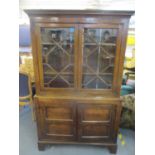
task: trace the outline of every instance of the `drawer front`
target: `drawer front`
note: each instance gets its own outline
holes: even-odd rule
[[[72,103],[50,103],[43,106],[42,105],[39,109],[43,112],[40,113],[40,116],[38,122],[39,126],[41,126],[42,133],[41,138],[44,139],[55,140],[66,141],[75,140],[76,136],[76,119],[75,121],[76,115],[76,108],[74,104]]]
[[[94,104],[79,104],[78,107],[78,127],[79,141],[98,142],[102,141],[104,142],[108,141],[107,142],[112,140],[112,137],[114,125],[115,111],[115,106],[113,105]]]

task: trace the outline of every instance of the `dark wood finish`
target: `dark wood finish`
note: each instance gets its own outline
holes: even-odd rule
[[[38,117],[42,117],[38,121],[39,126],[41,126],[41,132],[39,136],[41,138],[53,140],[70,141],[72,141],[76,139],[76,108],[75,104],[72,103],[68,101],[69,102],[60,101],[56,101],[50,102],[52,101],[45,100],[46,104],[43,102],[38,103],[39,115]]]
[[[130,17],[134,12],[130,11],[115,11],[73,10],[26,10],[26,12],[29,16],[31,25],[32,47],[35,73],[36,89],[36,94],[34,98],[37,123],[38,137],[38,150],[44,150],[46,145],[51,144],[73,144],[94,145],[98,145],[107,147],[111,153],[116,153],[117,147],[117,137],[119,126],[121,107],[120,92],[122,77],[124,56],[125,52],[128,24]],[[44,62],[48,66],[46,71],[43,68]],[[73,71],[69,68],[65,70],[69,65],[73,66]],[[45,78],[44,74],[49,75],[45,77],[49,84],[45,84]],[[88,71],[85,71],[84,65],[87,66]],[[71,79],[72,75],[74,78],[72,82]],[[109,64],[113,69],[109,69]],[[54,79],[56,83],[51,83]],[[41,39],[45,36],[45,40]]]
[[[78,107],[78,118],[79,116],[78,123],[79,134],[78,136],[80,141],[97,142],[108,142],[112,141],[113,137],[112,136],[113,132],[114,120],[113,120],[115,117],[115,107],[114,105],[106,104],[95,104],[88,103],[90,104],[79,104]]]
[[[108,146],[108,148],[110,152],[110,153],[115,154],[116,154],[117,150],[117,145],[113,145],[115,146]]]
[[[44,151],[45,149],[45,144],[41,143],[38,143],[38,147],[39,151]]]

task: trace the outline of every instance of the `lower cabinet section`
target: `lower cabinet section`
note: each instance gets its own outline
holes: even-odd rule
[[[107,147],[114,146],[116,143],[116,135],[117,137],[116,131],[117,133],[116,127],[118,127],[117,121],[118,121],[116,116],[117,114],[117,104],[93,103],[86,103],[70,101],[65,102],[63,101],[57,101],[53,100],[55,101],[50,101],[46,102],[38,101],[36,104],[37,123],[38,127],[38,132],[39,142],[58,143],[70,143],[70,144],[74,143],[99,144],[105,144],[109,146]]]

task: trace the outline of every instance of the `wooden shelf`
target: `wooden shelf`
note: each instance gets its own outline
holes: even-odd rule
[[[84,45],[94,45],[99,46],[97,45],[110,46],[116,46],[116,44],[114,43],[84,43]]]
[[[99,74],[95,73],[83,73],[83,75],[95,75],[93,76],[100,75],[111,75],[112,77],[113,73],[97,73]]]
[[[43,45],[56,45],[56,44],[56,43],[47,42],[40,43]],[[61,45],[73,45],[75,43],[57,43],[58,44]]]
[[[62,72],[56,73],[58,72],[44,72],[44,74],[49,75],[73,75],[75,73],[64,72],[60,73]]]

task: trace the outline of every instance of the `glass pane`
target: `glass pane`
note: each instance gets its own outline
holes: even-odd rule
[[[100,89],[110,89],[112,86],[113,76],[114,66],[114,62],[116,50],[116,49],[117,29],[98,29],[86,28],[84,29],[83,58],[83,69],[82,82],[82,86],[83,88]]]
[[[41,28],[41,35],[42,53],[43,69],[44,87],[64,88],[67,87],[74,87],[74,61],[74,28]]]

